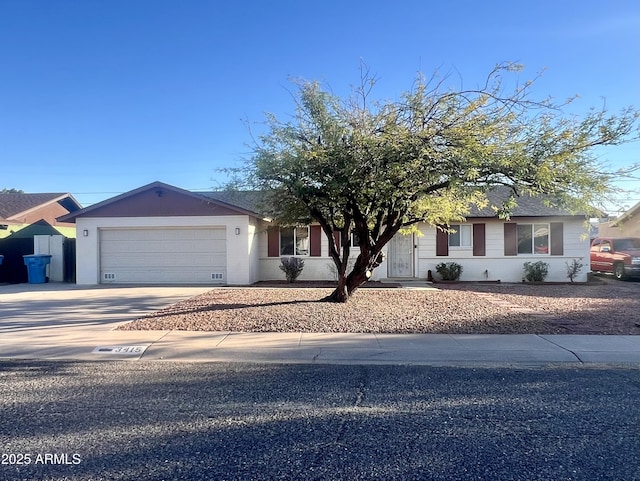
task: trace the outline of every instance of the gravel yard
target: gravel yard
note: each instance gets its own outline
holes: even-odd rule
[[[393,288],[377,289],[360,289],[347,304],[336,304],[318,301],[331,292],[331,288],[285,287],[218,288],[119,327],[125,330],[179,330],[265,332],[364,332],[387,333],[452,333],[549,334],[568,333],[591,334],[640,334],[640,283],[607,282],[595,285],[449,284],[434,290],[417,290]]]
[[[537,285],[507,284],[493,285],[485,284],[471,285],[459,284],[451,287],[459,291],[491,294],[494,298],[537,311],[548,318],[551,323],[565,329],[565,333],[594,334],[613,334],[640,335],[640,282],[636,281],[621,282],[606,277],[593,284],[557,285]]]

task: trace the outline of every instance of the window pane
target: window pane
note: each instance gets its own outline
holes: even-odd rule
[[[296,237],[296,255],[309,255],[309,231],[308,227],[300,227],[295,229]]]
[[[294,255],[294,250],[293,248],[294,244],[294,228],[282,228],[280,231],[280,255]]]
[[[533,253],[532,244],[532,224],[517,224],[517,240],[518,244],[517,253],[520,254],[529,254]]]
[[[534,254],[549,254],[549,224],[534,224]]]
[[[456,224],[452,224],[451,226],[450,224],[450,229],[455,230],[455,232],[449,232],[449,246],[453,247],[457,247],[461,245],[460,240],[461,242],[461,233],[460,228],[461,226]]]
[[[471,236],[472,238],[472,227],[469,225],[461,225],[460,228],[460,245],[466,247],[471,247],[472,243]]]

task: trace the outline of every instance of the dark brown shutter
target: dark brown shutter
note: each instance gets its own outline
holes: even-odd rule
[[[550,225],[550,254],[562,256],[563,254],[563,222],[551,222]]]
[[[279,257],[280,253],[279,242],[279,227],[268,227],[267,231],[268,237],[268,257]]]
[[[321,226],[317,225],[311,225],[310,228],[310,256],[317,257],[321,256],[321,241],[322,231]]]
[[[337,252],[340,253],[341,249],[341,231],[337,230],[334,230],[333,234],[334,240],[336,247]]]
[[[448,245],[448,232],[444,231],[439,228],[436,228],[436,256],[449,256]]]
[[[473,224],[473,256],[486,256],[485,237],[485,223],[479,223],[477,224]]]
[[[504,256],[513,256],[517,255],[517,223],[504,223]]]

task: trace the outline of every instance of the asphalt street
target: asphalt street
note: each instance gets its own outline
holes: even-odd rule
[[[523,368],[211,363],[163,362],[0,361],[0,480],[360,480],[640,480],[640,369],[595,367]]]

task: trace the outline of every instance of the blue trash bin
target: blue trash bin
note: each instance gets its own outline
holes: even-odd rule
[[[50,262],[52,257],[51,255],[35,254],[23,256],[25,265],[27,266],[28,274],[28,282],[31,284],[38,284],[47,282],[46,273],[46,267]]]
[[[4,256],[3,255],[0,255],[0,264],[1,266]]]

